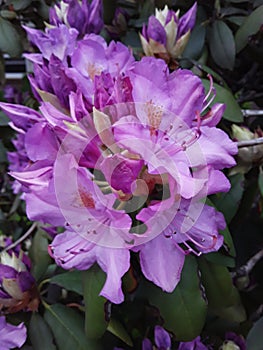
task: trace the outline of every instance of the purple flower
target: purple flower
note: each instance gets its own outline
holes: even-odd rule
[[[27,335],[26,334],[26,328],[23,323],[22,323],[17,326],[12,325],[6,322],[5,318],[4,316],[0,316],[0,342],[1,350],[7,350],[11,349],[16,348],[16,347],[21,348],[24,343],[25,343]]]
[[[201,340],[200,336],[199,336],[193,340],[189,342],[181,342],[179,346],[178,350],[208,350],[209,348],[202,343]]]
[[[30,261],[26,255],[20,250],[19,253],[10,250],[8,251],[2,251],[0,257],[0,301],[1,309],[10,313],[16,312],[20,310],[28,310],[35,311],[38,307],[38,299],[35,281],[30,272]]]
[[[79,1],[77,0],[69,0],[67,1],[62,1],[50,9],[50,23],[56,26],[63,24],[67,25],[70,28],[75,28],[79,32],[79,36],[82,37],[86,34],[92,33],[99,34],[103,27],[102,6],[102,0],[94,0],[90,3],[86,0]]]
[[[195,24],[195,20],[197,7],[197,3],[194,4],[189,11],[179,18],[179,11],[175,13],[174,11],[168,9],[167,4],[163,10],[156,10],[155,16],[149,16],[148,25],[144,25],[140,37],[143,49],[146,56],[154,56],[164,58],[168,63],[170,59],[175,59],[179,57],[184,50],[189,39],[190,33]]]

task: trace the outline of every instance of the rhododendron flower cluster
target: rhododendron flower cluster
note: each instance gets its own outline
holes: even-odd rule
[[[17,139],[23,143],[23,165],[11,170],[11,175],[22,184],[29,218],[56,226],[63,226],[66,230],[55,237],[50,247],[50,251],[57,264],[66,269],[76,268],[82,270],[88,269],[96,262],[108,276],[100,294],[114,303],[121,303],[124,299],[120,280],[130,267],[130,253],[138,254],[142,272],[145,277],[167,292],[172,292],[179,282],[186,254],[192,253],[198,255],[219,250],[224,241],[219,231],[226,227],[223,215],[204,202],[208,194],[229,190],[230,184],[221,170],[235,164],[233,156],[237,151],[236,146],[223,131],[215,127],[222,117],[225,106],[217,103],[212,105],[213,93],[212,81],[207,96],[201,80],[190,71],[181,69],[171,73],[163,60],[148,56],[136,62],[129,49],[120,43],[110,42],[108,46],[102,38],[94,34],[87,35],[82,39],[78,39],[78,30],[59,24],[44,33],[33,29],[27,29],[30,39],[39,49],[41,53],[26,55],[34,63],[34,72],[30,79],[34,93],[40,104],[38,112],[24,106],[2,103],[1,107],[11,119],[11,124],[22,136]]]

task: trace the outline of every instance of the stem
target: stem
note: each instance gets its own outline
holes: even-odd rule
[[[238,148],[240,148],[254,146],[258,145],[263,144],[263,137],[258,138],[244,141],[238,141],[237,144]]]
[[[28,237],[30,236],[30,235],[34,230],[37,226],[37,222],[34,222],[30,228],[26,231],[24,235],[23,235],[16,241],[10,245],[8,246],[4,249],[3,248],[3,252],[5,252],[15,247],[22,242]]]

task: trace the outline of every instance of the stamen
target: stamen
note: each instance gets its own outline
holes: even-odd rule
[[[214,87],[213,86],[213,79],[211,75],[209,74],[208,73],[209,82],[210,80],[210,85],[209,90],[205,98],[203,103],[206,103],[203,107],[201,111],[201,113],[206,110],[207,107],[211,104],[215,97],[216,93],[216,91]],[[210,98],[211,93],[212,94],[214,95]],[[207,101],[209,98],[211,99],[207,102]]]

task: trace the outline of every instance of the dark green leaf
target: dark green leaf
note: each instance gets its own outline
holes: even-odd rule
[[[52,333],[49,327],[45,321],[39,314],[35,313],[33,313],[33,314],[30,321],[29,328],[29,336],[34,350],[56,350],[56,347],[54,346]]]
[[[221,20],[217,20],[213,23],[212,27],[209,31],[209,45],[211,54],[214,60],[220,67],[225,68],[232,70],[234,66],[235,60],[235,41],[232,32],[228,26]]]
[[[144,292],[150,303],[155,306],[160,310],[161,315],[165,322],[164,327],[176,334],[176,339],[180,341],[187,341],[191,340],[200,334],[204,324],[206,316],[206,303],[202,295],[200,288],[200,283],[197,271],[197,267],[196,258],[187,255],[182,273],[180,282],[172,293],[166,293],[154,285],[149,283],[146,284],[146,288]]]
[[[43,276],[46,271],[48,266],[51,262],[51,259],[48,253],[48,239],[47,239],[45,231],[39,229],[36,233],[32,241],[32,244],[30,250],[30,256],[33,262],[32,274],[33,274],[36,279],[37,280],[38,280]]]
[[[6,150],[2,142],[2,140],[0,140],[0,163],[6,162],[7,160],[6,154]]]
[[[0,18],[0,34],[1,32],[0,39],[0,50],[4,52],[9,54],[11,56],[19,56],[22,52],[22,46],[21,42],[20,37],[14,26],[7,20],[6,20],[1,17]],[[12,40],[9,39],[12,38]]]
[[[221,193],[214,195],[211,196],[211,199],[217,209],[223,213],[227,223],[231,223],[230,222],[236,213],[237,211],[243,194],[244,188],[243,184],[244,180],[244,175],[242,174],[236,174],[232,176],[229,179],[231,183],[231,188],[229,192],[227,193]]]
[[[130,346],[132,347],[133,345],[133,343],[129,335],[123,325],[117,320],[112,318],[109,323],[107,329],[107,330],[120,339],[125,343]]]
[[[201,273],[201,279],[203,284],[208,301],[208,306],[215,314],[224,318],[228,318],[230,314],[232,318],[240,322],[245,319],[245,312],[241,304],[239,295],[237,289],[233,285],[231,276],[227,268],[223,266],[216,264],[206,260],[204,256],[198,259],[199,266]]]
[[[236,33],[235,38],[237,52],[240,52],[247,44],[250,36],[257,33],[259,30],[262,24],[263,12],[263,5],[254,10],[248,17],[247,17],[242,25],[238,30]]]
[[[85,329],[86,333],[89,338],[98,338],[102,336],[106,330],[108,324],[105,319],[104,307],[106,300],[104,297],[98,296],[105,282],[106,278],[105,273],[96,265],[91,268],[83,273],[83,288],[84,292],[85,312]]]
[[[220,265],[233,268],[235,267],[235,260],[233,257],[224,255],[222,253],[218,252],[212,252],[214,253],[209,253],[205,255],[205,257],[207,260],[217,264]]]
[[[194,59],[198,59],[201,56],[205,40],[205,35],[206,31],[204,26],[200,24],[201,25],[196,26],[191,33],[191,35],[186,47],[183,53],[183,57]]]
[[[78,350],[97,349],[94,343],[88,340],[85,334],[84,329],[84,320],[78,312],[63,305],[59,304],[49,305],[45,304],[46,309],[44,314],[44,318],[51,328],[54,335],[58,350]]]
[[[243,116],[240,108],[231,91],[230,90],[215,83],[214,82],[214,86],[216,90],[216,96],[214,100],[214,102],[226,103],[226,109],[223,118],[230,121],[239,123],[243,121]],[[208,91],[209,87],[209,83],[210,84],[208,80],[202,79],[203,83],[207,91]]]
[[[263,197],[263,171],[261,167],[260,170],[258,180],[258,184],[261,196]]]
[[[54,283],[66,289],[67,290],[75,292],[81,295],[83,294],[82,276],[82,272],[80,271],[74,270],[72,271],[67,272],[57,275],[53,276],[50,280],[51,283]]]
[[[239,26],[241,26],[244,21],[247,18],[244,16],[231,16],[227,18],[227,20]]]
[[[262,346],[263,342],[263,331],[262,333],[263,327],[263,317],[261,317],[254,325],[253,327],[248,334],[246,343],[247,347],[247,350],[262,350],[263,348]]]

